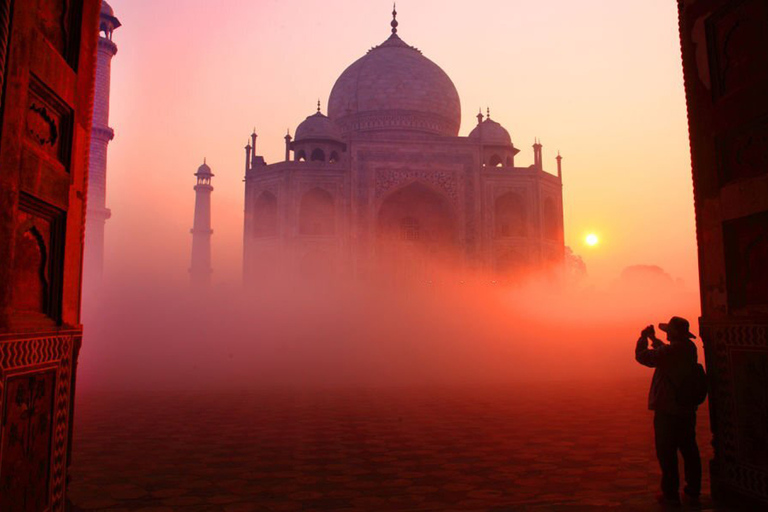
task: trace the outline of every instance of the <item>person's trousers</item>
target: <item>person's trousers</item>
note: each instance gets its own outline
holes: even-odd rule
[[[666,497],[679,497],[678,449],[683,457],[686,487],[684,491],[687,495],[699,497],[701,489],[702,472],[700,456],[696,440],[696,412],[679,415],[656,411],[654,418],[655,442],[656,452],[662,473],[661,490]]]

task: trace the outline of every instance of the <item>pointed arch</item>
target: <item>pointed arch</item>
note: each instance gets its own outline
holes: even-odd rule
[[[453,206],[446,196],[421,181],[413,181],[388,194],[380,205],[377,218],[377,230],[378,238],[377,255],[378,263],[384,271],[391,272],[393,277],[411,280],[428,280],[434,278],[440,268],[453,266],[460,258],[457,243],[459,235],[457,216]]]
[[[380,205],[377,222],[379,235],[404,240],[404,234],[408,232],[410,238],[415,238],[418,231],[418,242],[433,246],[453,245],[457,237],[456,215],[450,202],[446,197],[429,186],[419,181],[414,181],[388,194]]]
[[[254,220],[254,225],[253,230],[254,236],[259,237],[276,236],[278,231],[278,214],[277,199],[275,195],[269,191],[263,191],[255,201],[253,210]]]
[[[336,231],[335,210],[335,202],[333,196],[326,190],[319,188],[314,188],[305,193],[301,200],[299,216],[299,233],[303,235],[312,235],[327,236],[334,235]]]
[[[325,152],[320,148],[315,148],[312,152],[310,158],[311,161],[317,161],[324,162],[325,160]]]
[[[545,199],[543,207],[543,233],[545,238],[551,240],[557,240],[559,233],[559,225],[556,205],[553,198],[550,197]]]
[[[523,198],[520,194],[513,192],[507,192],[496,199],[495,206],[495,230],[496,236],[502,238],[507,237],[526,236],[527,232],[527,210],[525,202]]]
[[[489,165],[493,167],[501,167],[503,164],[502,158],[497,154],[493,154],[490,158],[489,161]]]
[[[16,267],[14,271],[13,294],[13,303],[15,308],[22,311],[33,311],[46,314],[48,307],[47,301],[49,284],[47,275],[48,259],[48,250],[43,236],[36,226],[32,226],[17,235],[15,251],[15,257]]]

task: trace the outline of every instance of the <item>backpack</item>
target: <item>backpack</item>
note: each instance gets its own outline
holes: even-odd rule
[[[708,379],[702,364],[696,363],[691,366],[691,370],[685,373],[675,387],[676,400],[680,406],[688,407],[701,405],[706,400],[708,389]]]

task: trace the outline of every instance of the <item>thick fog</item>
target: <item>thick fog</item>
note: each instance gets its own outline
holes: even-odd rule
[[[634,362],[634,347],[641,328],[676,315],[688,318],[695,333],[699,308],[696,287],[677,282],[657,267],[639,265],[628,268],[610,286],[598,290],[575,276],[531,273],[512,282],[499,282],[498,277],[443,268],[434,271],[428,281],[405,281],[383,274],[362,278],[300,278],[290,273],[277,274],[248,286],[214,286],[206,291],[194,290],[187,284],[128,275],[85,289],[84,296],[85,335],[78,377],[81,389],[246,389],[258,387],[417,386],[465,386],[525,383],[533,381],[587,381],[646,376],[648,371]]]

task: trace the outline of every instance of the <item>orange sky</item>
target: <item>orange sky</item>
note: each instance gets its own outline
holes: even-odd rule
[[[675,2],[670,1],[558,0],[539,2],[512,0],[400,0],[398,7],[399,35],[448,72],[462,97],[462,136],[474,126],[478,107],[490,106],[492,117],[510,131],[514,144],[522,150],[515,163],[530,165],[534,136],[543,140],[545,168],[554,172],[557,149],[563,154],[566,243],[585,259],[590,277],[596,284],[607,284],[628,264],[656,264],[696,288],[697,272],[690,165]],[[107,203],[114,213],[106,228],[106,274],[158,276],[185,281],[190,257],[194,172],[205,156],[215,173],[213,203],[214,283],[238,282],[242,249],[243,147],[254,125],[259,135],[258,150],[270,163],[283,159],[285,128],[292,129],[313,111],[319,97],[324,109],[334,81],[348,65],[388,37],[391,2],[376,0],[227,0],[109,0],[123,26],[113,36],[119,50],[113,61],[111,125],[117,133],[109,148]],[[599,235],[601,242],[592,249],[583,242],[589,231]]]

